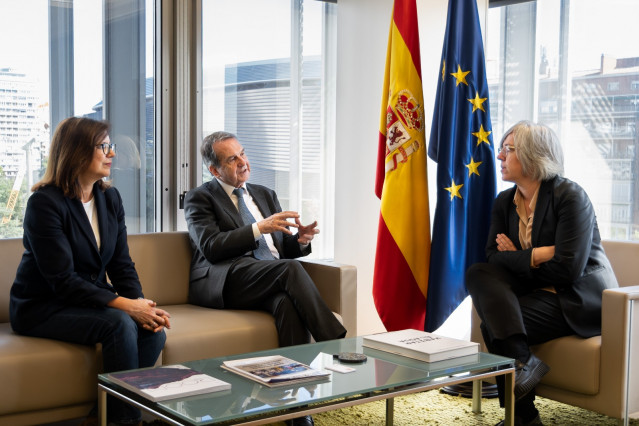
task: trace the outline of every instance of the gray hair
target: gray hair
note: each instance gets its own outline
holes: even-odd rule
[[[562,176],[564,172],[563,159],[563,151],[556,133],[549,127],[545,125],[524,120],[517,123],[507,130],[501,139],[500,146],[502,146],[507,137],[512,134],[517,156],[522,166],[522,173],[526,176],[532,179],[541,181],[550,179],[556,176]]]
[[[221,131],[217,131],[205,137],[202,143],[200,150],[202,159],[208,167],[212,166],[216,168],[220,167],[220,161],[215,152],[213,148],[213,144],[220,142],[230,139],[238,139],[235,135],[229,132]]]

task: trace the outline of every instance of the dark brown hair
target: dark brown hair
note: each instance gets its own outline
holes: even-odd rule
[[[58,186],[68,198],[81,198],[82,194],[78,180],[78,176],[89,166],[93,158],[96,145],[100,144],[107,135],[109,130],[108,122],[79,117],[70,117],[60,122],[55,131],[51,143],[47,167],[43,178],[31,188],[35,191],[46,185]],[[100,179],[97,183],[100,189],[104,190],[110,185],[106,182]]]

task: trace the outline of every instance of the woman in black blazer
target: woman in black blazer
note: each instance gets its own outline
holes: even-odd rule
[[[84,118],[71,117],[59,123],[52,140],[45,177],[34,186],[25,211],[23,244],[25,248],[10,295],[10,318],[13,330],[22,335],[47,338],[88,345],[102,344],[103,370],[108,372],[154,366],[166,339],[163,329],[170,326],[168,313],[156,307],[154,302],[144,298],[139,280],[128,250],[124,210],[119,192],[104,181],[110,174],[116,146],[110,143],[107,123]],[[141,418],[140,410],[113,398],[108,405],[108,421],[120,424],[138,424]]]
[[[466,274],[466,286],[482,322],[481,329],[488,351],[515,359],[515,403],[516,425],[538,425],[542,422],[534,405],[534,387],[549,370],[548,366],[531,353],[529,346],[563,336],[576,334],[582,337],[590,337],[601,333],[601,303],[603,289],[617,287],[615,276],[603,250],[593,207],[585,191],[577,184],[563,177],[563,153],[556,134],[548,127],[523,120],[507,131],[501,141],[498,158],[501,162],[501,172],[503,180],[513,182],[516,186],[499,194],[494,204],[486,251],[488,263],[471,265]],[[503,402],[503,385],[498,383],[501,397]]]

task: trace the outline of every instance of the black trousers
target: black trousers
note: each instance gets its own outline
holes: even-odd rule
[[[225,283],[223,295],[225,307],[232,309],[255,309],[264,310],[274,315],[280,347],[307,343],[311,342],[311,335],[317,342],[345,337],[346,330],[327,306],[321,297],[313,281],[298,261],[286,259],[270,260],[257,260],[251,257],[246,256],[238,259],[230,269]]]
[[[479,263],[471,266],[466,273],[466,286],[478,314],[482,321],[481,330],[486,346],[490,352],[515,359],[519,354],[513,352],[509,345],[502,343],[513,336],[523,336],[528,346],[542,343],[563,336],[575,334],[564,318],[557,294],[548,291],[532,288],[520,278],[499,266],[486,263]],[[535,412],[534,403],[534,390],[515,403],[515,414],[529,418],[529,413]],[[501,405],[503,405],[503,378],[497,381]]]

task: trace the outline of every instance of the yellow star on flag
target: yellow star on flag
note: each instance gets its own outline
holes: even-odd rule
[[[461,199],[462,198],[459,192],[459,189],[465,184],[462,184],[456,185],[454,181],[453,179],[452,182],[451,187],[448,187],[444,189],[450,192],[450,200],[452,201],[455,196],[460,198]]]
[[[468,175],[470,178],[471,174],[474,174],[480,176],[479,172],[478,171],[478,167],[484,162],[474,162],[474,160],[471,156],[471,162],[465,166],[468,168]]]
[[[456,82],[456,86],[457,86],[461,83],[468,85],[466,81],[466,76],[471,72],[469,71],[462,71],[462,70],[459,64],[458,67],[458,71],[455,73],[451,73],[451,75],[455,77],[457,81]]]
[[[479,131],[477,132],[473,132],[472,135],[477,137],[478,139],[477,146],[478,146],[483,142],[487,143],[489,146],[490,144],[488,137],[492,132],[491,131],[487,131],[483,129],[483,124],[482,124]]]
[[[479,109],[484,112],[485,112],[485,110],[482,104],[488,99],[486,98],[480,98],[478,93],[476,93],[476,95],[474,99],[468,99],[468,100],[473,106],[473,111],[471,112],[475,112],[478,108]]]
[[[446,62],[444,59],[443,63],[442,68],[441,74],[442,72],[442,81],[444,81],[445,77]]]

